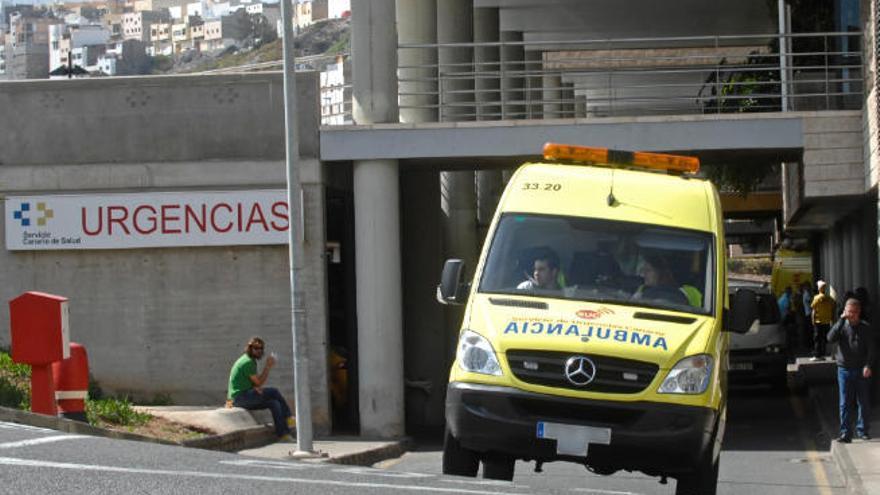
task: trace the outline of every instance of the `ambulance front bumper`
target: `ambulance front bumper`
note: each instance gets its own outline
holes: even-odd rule
[[[518,459],[547,461],[562,460],[584,463],[600,470],[613,471],[621,469],[636,470],[655,475],[670,475],[691,470],[714,443],[713,433],[718,412],[709,408],[649,402],[622,402],[578,399],[526,392],[515,388],[453,382],[448,385],[446,404],[446,422],[452,434],[464,448],[479,452],[510,456]],[[539,429],[548,424],[580,426],[595,431],[611,430],[608,444],[592,443],[588,445],[586,457],[558,453],[556,439],[539,438]]]

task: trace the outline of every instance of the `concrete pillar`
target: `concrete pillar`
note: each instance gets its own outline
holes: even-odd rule
[[[502,172],[499,170],[479,170],[476,175],[477,197],[477,239],[478,245],[482,245],[484,241],[498,203],[503,190],[502,179]]]
[[[358,336],[358,385],[361,435],[386,438],[404,435],[404,401],[403,350],[398,164],[396,160],[360,160],[353,163],[353,182],[355,213],[356,273]],[[358,0],[352,4],[353,118],[359,124],[398,122],[396,69],[397,65],[397,38],[395,26],[388,21],[395,18],[395,0]]]
[[[544,119],[556,119],[563,118],[562,104],[561,101],[562,97],[561,78],[560,74],[546,74],[542,76],[543,96],[543,106],[542,111]]]
[[[574,105],[575,109],[575,118],[585,118],[588,116],[587,105],[587,97],[583,94],[575,93],[575,101]]]
[[[832,249],[831,253],[832,259],[832,279],[831,283],[837,292],[837,298],[842,297],[845,290],[845,273],[844,258],[845,254],[844,247],[844,233],[839,223],[833,229]]]
[[[469,47],[459,47],[451,48],[440,46],[438,52],[441,96],[441,121],[459,121],[476,120],[474,106],[473,49]],[[473,43],[473,0],[437,0],[437,44]]]
[[[436,48],[411,48],[398,50],[400,97],[400,123],[434,122],[438,121],[438,101],[437,64],[438,60]],[[398,38],[400,44],[437,44],[437,0],[397,0],[397,14]]]
[[[563,102],[561,106],[561,109],[563,113],[563,118],[575,118],[575,92],[573,87],[573,83],[564,83],[561,91],[560,92]]]
[[[445,218],[446,257],[457,257],[463,259],[466,263],[468,276],[472,275],[477,256],[477,223],[475,180],[474,172],[445,171],[441,173],[440,182],[441,198],[441,209]]]
[[[444,216],[445,245],[447,257],[458,257],[465,261],[469,275],[473,273],[477,257],[476,197],[475,188],[475,175],[473,171],[444,171],[440,173],[441,209]],[[473,0],[438,0],[437,38],[439,44],[450,43],[471,43],[473,39]],[[441,98],[444,104],[442,111],[444,121],[473,120],[473,106],[467,104],[474,101],[473,94],[474,82],[472,78],[465,80],[445,78],[442,83],[443,89]],[[440,48],[439,55],[441,75],[456,75],[458,67],[470,71],[473,53],[471,48]],[[461,322],[461,308],[452,308],[448,313],[451,330],[457,330]],[[449,91],[462,91],[471,93],[449,93]]]
[[[527,102],[527,119],[539,119],[543,118],[543,79],[541,73],[543,69],[542,52],[535,50],[525,50],[525,70],[529,74],[525,79],[525,98]]]
[[[847,237],[849,240],[849,249],[847,255],[847,261],[850,275],[847,289],[854,289],[862,284],[862,269],[863,261],[860,245],[860,233],[858,227],[858,221],[856,216],[851,216],[847,221]]]
[[[503,102],[502,111],[504,120],[517,119],[523,119],[525,115],[524,99],[523,92],[524,82],[522,74],[524,67],[525,56],[523,47],[520,43],[524,40],[521,32],[505,31],[501,33],[501,43],[514,43],[501,46],[501,85]]]
[[[474,50],[474,58],[477,74],[475,78],[475,90],[477,120],[501,120],[500,65],[500,46],[477,46]],[[476,8],[473,15],[474,23],[474,43],[496,43],[500,41],[499,20],[499,8]]]
[[[398,100],[398,88],[396,71],[397,63],[397,35],[395,27],[389,20],[395,18],[395,0],[364,0],[352,3],[352,21],[351,44],[352,48],[353,108],[353,118],[356,124],[390,123],[399,121]]]
[[[331,409],[327,360],[329,336],[328,311],[326,248],[325,187],[321,162],[316,159],[300,159],[299,164],[299,171],[303,202],[302,206],[303,232],[302,254],[296,264],[305,266],[297,272],[303,278],[301,299],[306,310],[307,329],[309,333],[307,341],[308,353],[308,375],[313,385],[310,389],[313,428],[316,435],[328,435],[331,429]]]

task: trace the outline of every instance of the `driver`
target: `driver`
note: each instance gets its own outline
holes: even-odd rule
[[[527,275],[528,280],[524,281],[517,286],[517,290],[562,290],[558,280],[559,276],[559,263],[558,256],[550,250],[540,255],[534,260],[532,277]]]

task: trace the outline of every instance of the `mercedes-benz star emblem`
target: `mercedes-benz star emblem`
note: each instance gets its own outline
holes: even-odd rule
[[[593,381],[596,375],[596,367],[593,361],[586,357],[582,356],[572,356],[566,361],[565,368],[565,378],[572,384],[580,387],[585,386]]]

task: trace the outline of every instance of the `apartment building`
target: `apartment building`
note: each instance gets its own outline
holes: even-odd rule
[[[304,0],[294,4],[294,26],[295,32],[297,32],[313,23],[313,4],[312,0]]]
[[[94,25],[72,26],[58,24],[49,26],[49,66],[51,71],[69,64],[69,58],[73,52],[73,63],[82,67],[87,70],[97,70],[97,57],[105,52],[112,35],[111,31],[100,25]]]
[[[0,30],[0,80],[5,79],[6,71],[6,33],[2,30]]]
[[[312,17],[313,21],[318,21],[326,19],[334,19],[343,17],[349,15],[351,11],[351,0],[313,0],[311,3]]]
[[[153,11],[141,11],[122,14],[122,30],[124,39],[133,39],[145,42],[150,42],[154,32],[153,25],[156,24],[169,22],[169,16],[165,12]]]
[[[48,35],[49,25],[53,22],[57,22],[44,17],[29,17],[17,12],[10,14],[10,27],[6,47],[6,79],[40,79],[48,77],[49,69],[49,42]]]

